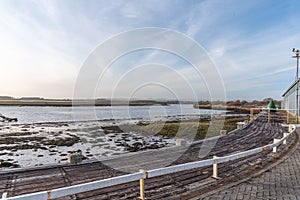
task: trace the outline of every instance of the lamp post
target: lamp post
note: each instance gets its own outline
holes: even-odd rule
[[[294,54],[296,55],[291,57],[294,58],[296,58],[297,62],[296,67],[297,67],[296,76],[296,122],[298,123],[299,106],[299,101],[298,103],[299,99],[298,83],[299,75],[298,77],[299,69],[299,50],[294,48],[293,47],[292,52],[296,53]]]

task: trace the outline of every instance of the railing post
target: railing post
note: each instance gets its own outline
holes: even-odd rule
[[[283,133],[283,137],[289,136],[288,135],[289,133]],[[283,142],[284,145],[286,145],[287,141],[286,142],[286,138]]]
[[[220,130],[220,136],[223,136],[227,134],[227,130]]]
[[[254,113],[253,108],[250,108],[250,121],[253,121],[254,119]]]
[[[270,114],[270,109],[268,109],[268,123],[270,123],[270,117],[271,119]]]
[[[273,147],[273,153],[276,153],[277,151],[277,147]],[[274,138],[274,143],[276,143],[281,139],[278,139]]]
[[[1,200],[6,200],[7,198],[7,192],[4,192],[2,195],[2,196]]]
[[[140,195],[139,199],[141,200],[145,200],[145,194],[144,183],[144,179],[143,178],[139,180],[140,184]],[[147,172],[144,170],[138,170],[141,172]]]
[[[293,125],[291,124],[290,123],[288,130],[289,133],[291,133],[294,129]]]
[[[213,164],[213,173],[212,178],[219,179],[218,174],[218,168],[217,164]],[[218,158],[217,156],[213,156],[213,159]]]
[[[287,124],[289,124],[289,113],[286,109],[287,117]]]

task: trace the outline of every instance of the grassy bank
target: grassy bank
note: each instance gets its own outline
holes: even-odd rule
[[[208,128],[210,133],[208,137],[211,137],[219,135],[220,129],[225,130],[229,132],[237,128],[236,123],[241,121],[248,120],[248,118],[240,117],[229,117],[224,120],[226,121],[220,120],[214,120],[212,123],[210,120],[204,119],[200,121],[189,121],[175,122],[157,123],[151,124],[129,125],[119,127],[124,131],[133,131],[141,133],[145,135],[159,135],[171,137],[177,137],[193,139],[199,140],[207,137]],[[219,126],[222,125],[223,121],[224,122],[224,126]]]

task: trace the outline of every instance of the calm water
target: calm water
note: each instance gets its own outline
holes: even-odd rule
[[[111,106],[103,107],[41,107],[19,106],[0,106],[0,113],[7,117],[14,118],[18,118],[18,123],[25,123],[48,122],[70,121],[77,120],[75,121],[86,120],[96,120],[119,119],[131,119],[154,120],[164,119],[195,118],[200,116],[198,115],[203,115],[218,114],[224,111],[206,110],[194,109],[192,104],[184,104],[182,105],[174,104],[169,106],[161,106],[157,105],[153,106],[119,106],[109,107]]]

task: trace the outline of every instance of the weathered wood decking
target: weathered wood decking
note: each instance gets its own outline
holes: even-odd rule
[[[12,196],[62,187],[116,176],[140,169],[149,169],[200,160],[199,155],[199,150],[204,142],[198,142],[190,146],[187,150],[183,148],[170,148],[163,150],[158,150],[123,156],[104,161],[72,166],[61,166],[25,171],[18,171],[0,174],[0,194],[4,192],[8,192],[8,196]],[[219,165],[219,176],[224,179],[220,181],[216,181],[210,178],[212,171],[211,167],[196,169],[145,180],[146,199],[179,199],[179,195],[188,199],[190,195],[204,192],[210,188],[207,187],[218,183],[225,184],[227,180],[231,180],[238,179],[244,172],[255,169],[268,162],[272,157],[270,151],[265,151],[259,154]],[[216,144],[209,154],[202,159],[211,158],[213,155],[222,156],[266,145],[273,142],[273,138],[282,138],[284,130],[280,123],[283,121],[279,112],[272,117],[272,122],[268,124],[266,115],[262,115],[244,129],[235,131],[234,133],[219,138]],[[130,183],[79,194],[60,199],[138,199],[139,193],[138,181]],[[294,138],[289,138],[289,144]]]

